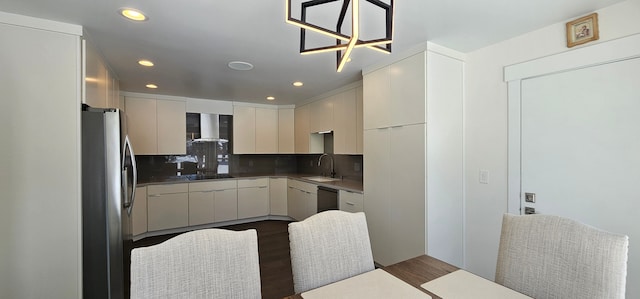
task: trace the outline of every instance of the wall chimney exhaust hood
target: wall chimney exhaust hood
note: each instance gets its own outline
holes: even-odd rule
[[[199,143],[202,142],[227,142],[230,140],[220,137],[220,114],[207,114],[203,113],[199,115],[199,134],[198,138],[194,138],[191,142]]]

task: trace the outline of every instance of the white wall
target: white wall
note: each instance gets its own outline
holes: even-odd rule
[[[565,23],[563,22],[469,53],[466,62],[465,134],[466,192],[466,248],[465,253],[466,269],[489,279],[494,278],[502,216],[507,210],[507,85],[503,80],[503,67],[571,50],[566,47]],[[608,41],[640,32],[640,1],[631,0],[599,10],[600,40],[580,46],[584,47]],[[489,170],[489,184],[479,184],[479,169]]]

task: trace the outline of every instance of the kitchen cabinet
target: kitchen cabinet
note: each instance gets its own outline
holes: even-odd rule
[[[238,197],[237,188],[228,188],[230,189],[218,190],[215,192],[214,207],[214,218],[215,222],[229,221],[238,219]]]
[[[216,206],[221,206],[222,210],[229,210],[229,205],[233,205],[233,195],[237,189],[237,180],[223,180],[219,181],[210,181],[189,183],[189,226],[213,223],[219,221],[233,220],[237,219],[237,211],[232,208],[228,214],[223,214],[221,210],[219,219],[216,219]],[[228,196],[230,192],[232,196]]]
[[[88,39],[82,39],[83,63],[83,67],[84,71],[83,76],[83,103],[95,108],[121,108],[119,100],[119,85],[117,77],[110,69],[98,51]]]
[[[278,117],[278,109],[255,108],[255,153],[260,154],[271,154],[279,152],[278,145],[278,126],[279,122]]]
[[[291,154],[295,153],[295,134],[294,130],[295,116],[294,108],[279,108],[278,111],[278,153],[285,154]]]
[[[142,234],[147,232],[147,190],[146,185],[142,187],[137,187],[135,190],[135,197],[131,214],[132,222],[132,233],[134,237]]]
[[[358,90],[354,88],[341,93],[334,96],[334,131],[333,135],[334,145],[334,154],[362,154],[358,150],[358,146],[357,145],[358,139],[357,135],[363,133],[359,132],[357,124],[358,120],[357,114],[357,98],[356,94]]]
[[[295,143],[295,153],[309,153],[310,130],[309,126],[309,122],[310,112],[309,105],[304,105],[295,108],[294,113],[294,121]]]
[[[131,97],[125,97],[128,135],[136,154],[143,155],[159,155],[186,154],[186,116],[185,103],[180,101],[161,100],[149,98]]]
[[[270,211],[270,215],[284,216],[288,216],[287,205],[287,178],[269,178],[269,193]]]
[[[287,209],[290,217],[296,220],[301,221],[312,215],[317,214],[317,185],[307,183],[296,180],[288,179],[287,204]]]
[[[275,108],[266,108],[238,105],[234,107],[233,129],[234,145],[234,154],[273,154],[279,152],[279,109]]]
[[[239,219],[256,217],[269,215],[270,210],[269,207],[269,178],[261,178],[259,179],[242,179],[238,180],[238,217]]]
[[[189,217],[188,200],[189,196],[188,189],[188,184],[169,184],[165,185],[153,185],[147,186],[148,231],[154,231],[185,227],[189,225]]]
[[[0,298],[82,298],[82,210],[80,138],[81,70],[81,26],[4,13],[0,13],[0,89],[2,96],[0,107],[1,164],[0,195],[2,206],[0,210],[0,237],[2,241],[0,252]],[[1,10],[7,7],[3,1]]]
[[[452,260],[445,256],[437,256],[437,252],[462,252],[458,241],[464,238],[461,226],[463,215],[462,199],[459,190],[463,188],[462,155],[462,117],[463,63],[461,54],[452,51],[443,55],[430,48],[424,51],[386,66],[366,72],[363,77],[363,115],[364,137],[363,142],[364,182],[364,203],[375,262],[385,266],[421,254],[433,254],[447,262],[457,265],[462,258]],[[446,232],[451,241],[429,242],[430,232]],[[427,159],[435,161],[446,159],[448,167],[434,167],[437,163],[429,163]]]
[[[358,193],[350,191],[342,190],[338,190],[339,202],[339,210],[345,211],[353,213],[358,212],[364,212],[364,198],[362,193]]]
[[[364,131],[363,122],[363,88],[364,87],[360,86],[356,88],[356,154],[363,154],[363,143],[364,145],[363,138]]]
[[[334,129],[333,119],[334,115],[334,101],[336,100],[336,96],[332,96],[316,101],[309,104],[311,113],[310,112],[309,128],[311,133],[315,133],[319,132],[330,131]]]

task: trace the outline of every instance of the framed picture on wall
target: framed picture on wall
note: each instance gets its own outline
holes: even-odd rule
[[[598,20],[597,12],[591,14],[566,23],[567,47],[572,47],[592,41],[599,39]]]

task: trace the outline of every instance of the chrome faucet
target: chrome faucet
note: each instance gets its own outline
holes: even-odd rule
[[[319,157],[318,162],[318,167],[322,166],[321,165],[321,162],[323,157],[328,156],[330,159],[330,172],[331,170],[330,174],[331,178],[334,178],[336,174],[335,170],[334,169],[334,163],[333,156],[328,155],[327,153],[324,153]]]

